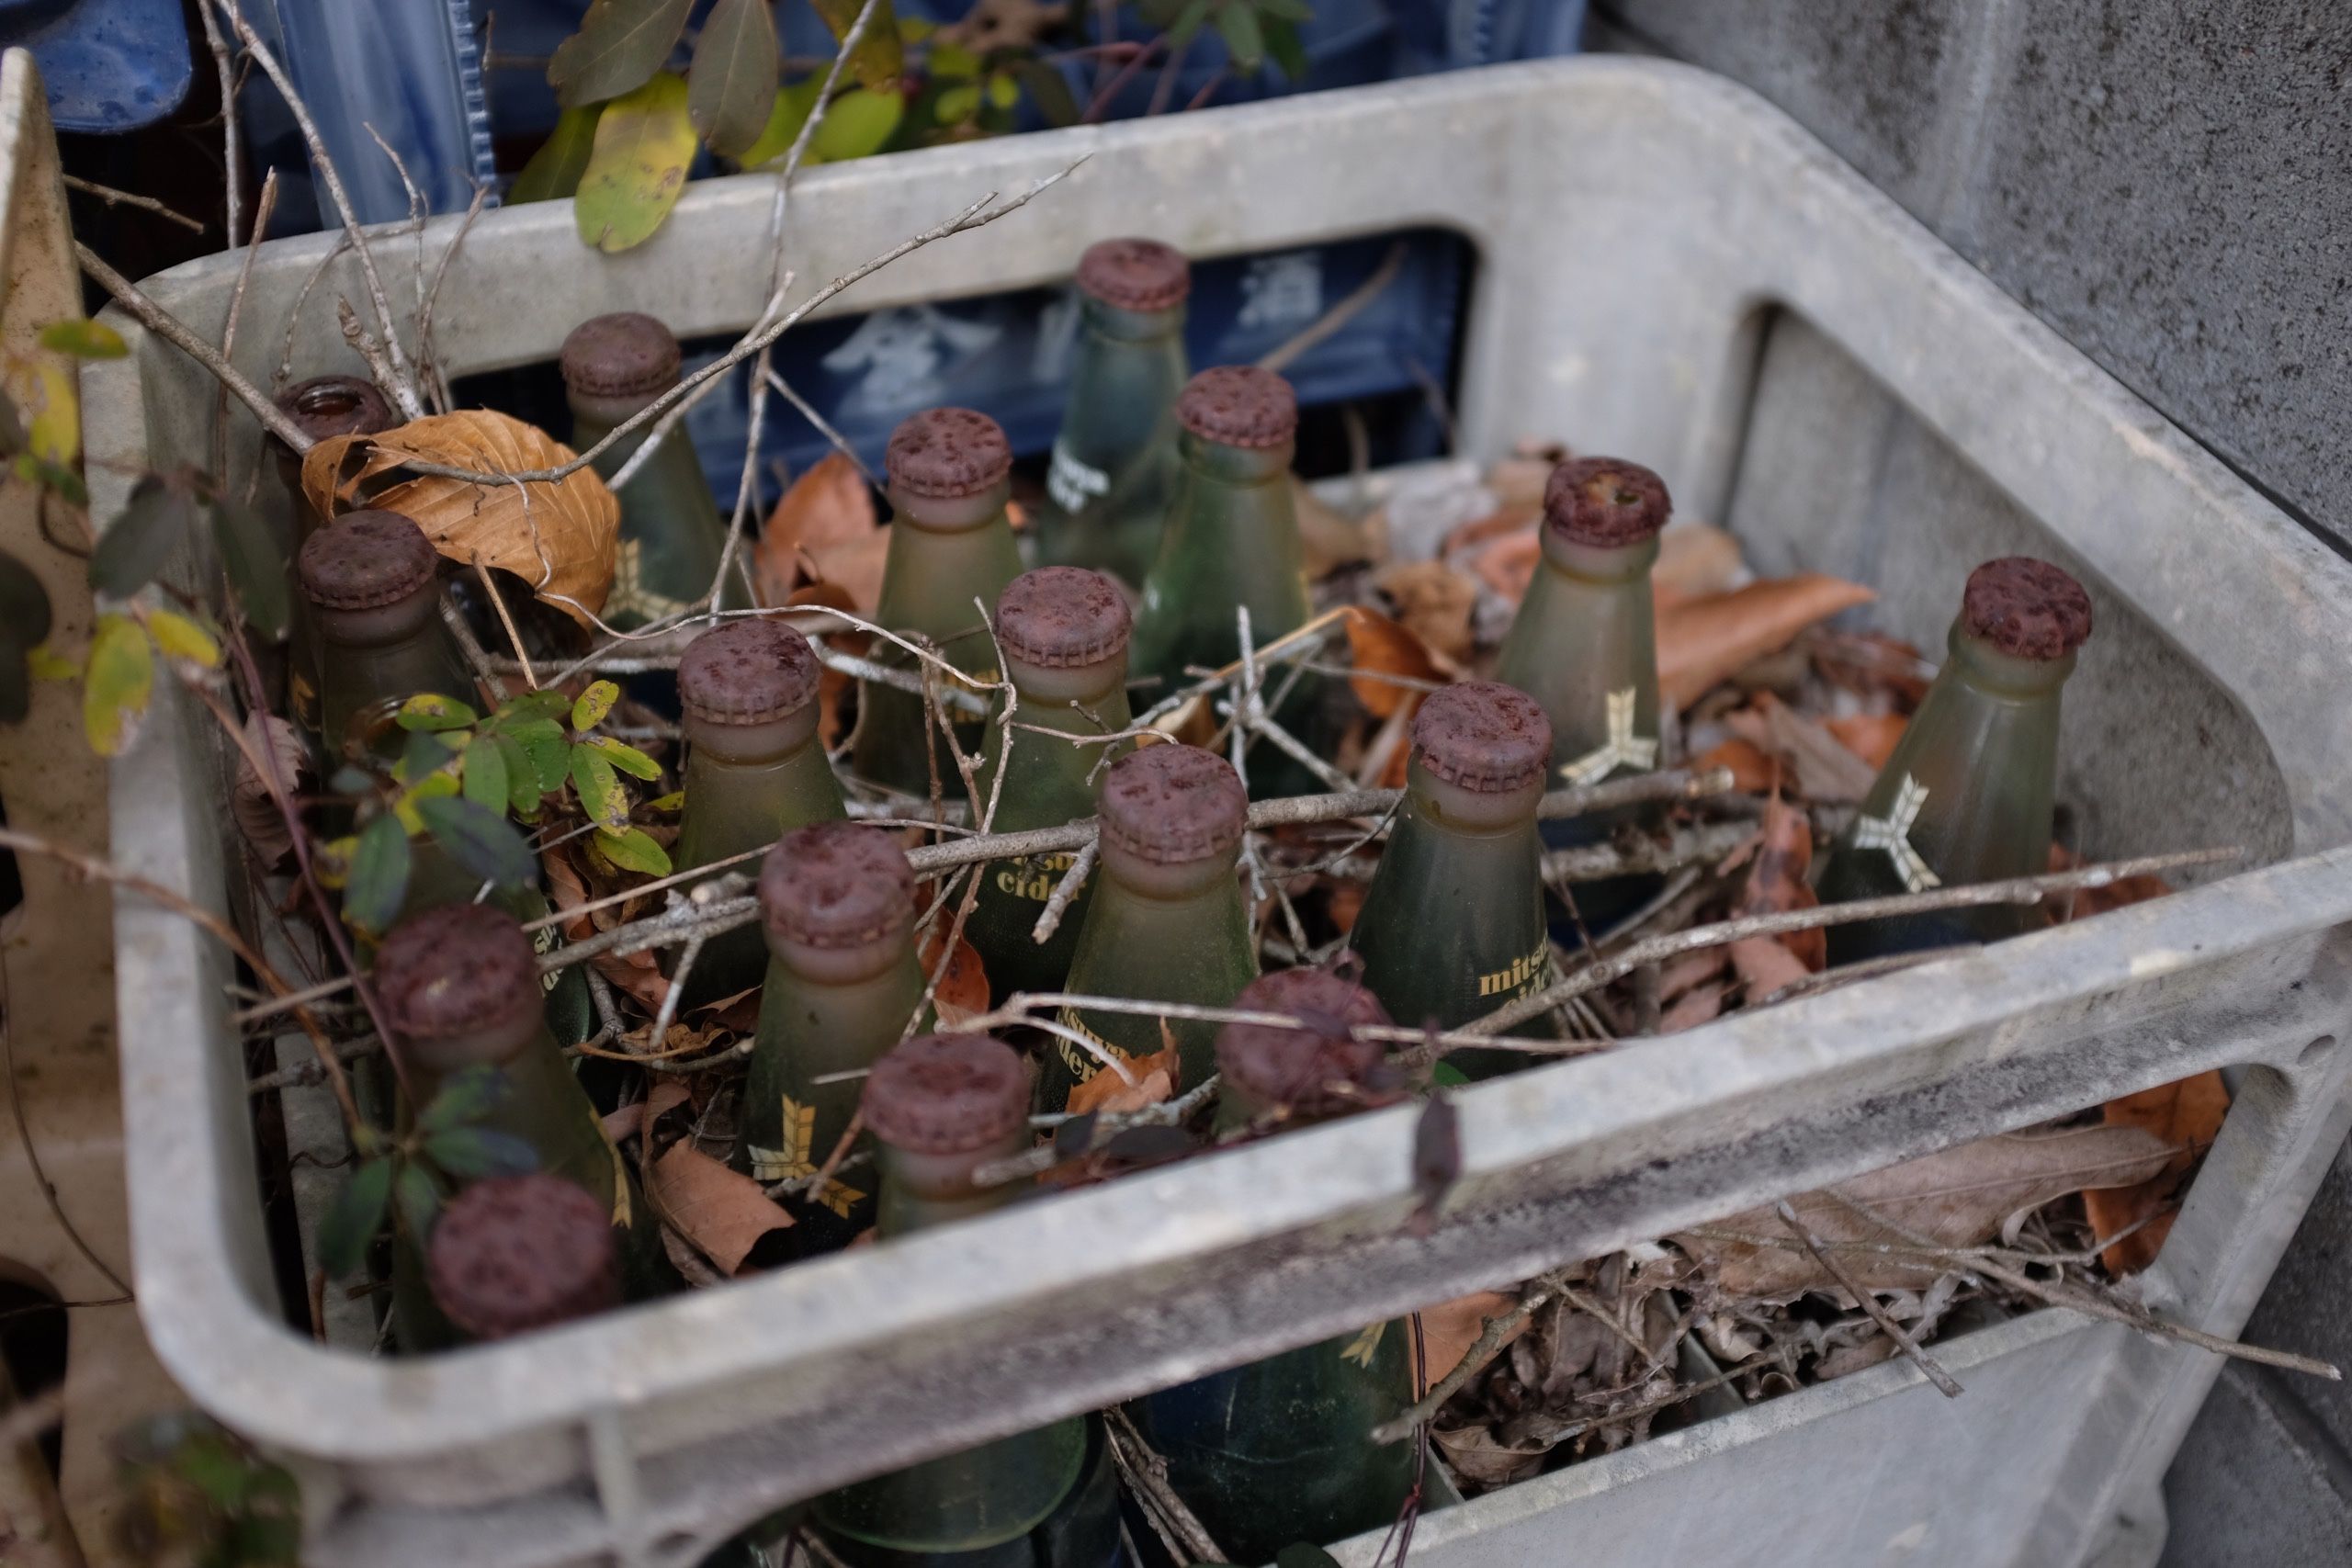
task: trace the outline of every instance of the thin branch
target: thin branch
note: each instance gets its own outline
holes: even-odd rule
[[[185,324],[158,305],[78,240],[74,246],[79,265],[145,327],[191,356],[245,403],[266,428],[298,452],[306,452],[313,443],[274,402]]]
[[[1258,368],[1279,373],[1311,349],[1331,337],[1371,304],[1398,277],[1409,250],[1404,241],[1394,242],[1378,267],[1362,284],[1290,339],[1259,358]]]
[[[186,215],[153,197],[124,191],[70,175],[63,175],[61,179],[67,188],[96,197],[109,206],[129,206],[152,212],[200,235],[207,226],[203,221]]]
[[[849,460],[869,485],[880,488],[882,481],[875,475],[856,450],[825,417],[787,382],[771,365],[763,371],[769,385],[828,440],[831,445]]]
[[[225,248],[235,249],[241,243],[242,230],[241,128],[236,105],[236,80],[230,51],[209,6],[200,3],[198,6],[209,50],[214,60],[223,126],[225,188]],[[255,225],[256,233],[265,226],[258,219]]]
[[[1842,1289],[1846,1291],[1934,1386],[1948,1398],[1959,1398],[1964,1391],[1960,1383],[1890,1314],[1874,1294],[1859,1284],[1849,1270],[1824,1250],[1815,1236],[1805,1228],[1789,1201],[1781,1199],[1775,1203],[1776,1215],[1815,1261]]]
[[[1501,1348],[1505,1338],[1567,1286],[1567,1280],[1578,1264],[1555,1270],[1531,1283],[1512,1308],[1496,1316],[1482,1318],[1482,1331],[1453,1370],[1438,1381],[1419,1401],[1394,1419],[1374,1428],[1369,1436],[1374,1443],[1391,1444],[1415,1435],[1463,1387],[1489,1363]]]
[[[279,188],[277,170],[273,166],[265,175],[254,224],[252,243],[246,246],[226,318],[220,352],[223,362],[232,362],[237,332],[259,247],[265,238],[274,213]],[[227,390],[225,384],[216,388],[212,435],[213,469],[225,485],[228,472],[227,445],[228,441]]]
[[[1031,934],[1033,942],[1042,945],[1052,939],[1072,903],[1092,872],[1099,851],[1099,840],[1091,840],[1078,851],[1069,866],[1065,870],[1033,926]]]

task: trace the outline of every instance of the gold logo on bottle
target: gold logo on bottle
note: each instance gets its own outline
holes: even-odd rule
[[[1085,1083],[1102,1070],[1102,1061],[1072,1040],[1057,1036],[1056,1043],[1058,1055],[1076,1083]],[[1075,1008],[1064,1007],[1057,1015],[1057,1022],[1085,1038],[1109,1055],[1131,1062],[1136,1059],[1135,1055],[1110,1043],[1086,1025]]]
[[[1386,1326],[1385,1321],[1366,1326],[1356,1335],[1341,1351],[1341,1359],[1368,1370],[1372,1367]]]
[[[1061,877],[1075,862],[1075,853],[1062,852],[1053,854],[1026,856],[1006,864],[997,872],[993,882],[1001,893],[1043,903],[1049,900]]]
[[[655,592],[645,581],[643,568],[643,546],[640,540],[623,537],[617,544],[614,578],[602,611],[608,622],[627,616],[649,623],[678,614],[687,608],[686,603]]]
[[[1524,994],[1549,982],[1551,976],[1551,955],[1548,937],[1539,937],[1538,946],[1517,957],[1506,968],[1478,976],[1478,994],[1480,998],[1508,998]]]
[[[785,1095],[781,1097],[781,1125],[786,1147],[780,1150],[748,1145],[752,1177],[763,1182],[806,1179],[816,1175],[820,1168],[813,1162],[816,1109]],[[865,1194],[833,1179],[828,1179],[815,1200],[846,1220]]]
[[[1654,738],[1642,739],[1634,735],[1636,692],[1630,687],[1609,694],[1606,700],[1608,738],[1604,744],[1560,768],[1559,773],[1571,785],[1580,786],[1600,782],[1620,766],[1645,771],[1655,764],[1659,742]]]

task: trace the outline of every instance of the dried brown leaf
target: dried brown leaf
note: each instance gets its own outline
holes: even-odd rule
[[[1659,536],[1659,554],[1650,571],[1654,602],[1659,608],[1727,592],[1744,567],[1744,557],[1736,538],[1723,529],[1694,520],[1678,520]]]
[[[1440,561],[1420,561],[1391,565],[1375,575],[1373,585],[1395,608],[1396,621],[1435,655],[1459,665],[1472,657],[1475,646],[1473,618],[1479,594],[1476,581]]]
[[[265,780],[241,749],[232,793],[232,815],[264,866],[275,867],[292,849],[291,832]],[[244,728],[246,740],[254,752],[272,757],[277,766],[277,782],[291,796],[309,774],[307,749],[300,732],[289,721],[277,716],[256,713],[247,717]]]
[[[654,1079],[646,1099],[619,1107],[602,1118],[606,1137],[616,1145],[634,1135],[650,1121],[656,1122],[670,1110],[686,1102],[691,1096],[687,1084],[674,1077]]]
[[[1724,982],[1713,981],[1692,987],[1662,1013],[1657,1031],[1661,1035],[1679,1032],[1712,1021],[1721,1015],[1730,987]]]
[[[1876,597],[1867,587],[1826,575],[1810,573],[1758,581],[1736,589],[1665,606],[1656,624],[1662,696],[1679,707],[1685,706],[1751,661],[1787,647],[1806,626]]]
[[[1779,767],[1766,752],[1750,741],[1735,736],[1690,761],[1690,767],[1693,773],[1722,766],[1731,771],[1734,789],[1744,792],[1763,793],[1772,789],[1779,776]]]
[[[1347,626],[1352,664],[1358,671],[1372,671],[1416,681],[1446,682],[1457,672],[1451,660],[1432,651],[1419,637],[1396,621],[1362,605],[1347,606]],[[1419,700],[1417,689],[1359,674],[1350,682],[1358,701],[1374,716],[1385,718],[1408,703]]]
[[[762,602],[774,606],[791,603],[794,589],[808,577],[840,581],[836,567],[880,536],[880,525],[871,488],[845,454],[831,453],[801,475],[786,491],[766,520],[753,555],[753,578]],[[842,583],[850,594],[845,608],[872,607],[872,599],[859,599],[855,584]],[[878,575],[873,585],[873,596],[878,599]]]
[[[1518,1305],[1518,1296],[1512,1292],[1481,1291],[1436,1303],[1420,1311],[1428,1383],[1419,1392],[1440,1381],[1454,1370],[1484,1331],[1486,1318],[1501,1316]],[[1524,1334],[1530,1320],[1523,1318],[1505,1332],[1500,1344],[1507,1347]]]
[[[1805,961],[1772,937],[1742,938],[1729,944],[1729,956],[1749,1002],[1758,1001],[1814,973]]]
[[[765,1235],[794,1224],[791,1216],[769,1198],[758,1182],[700,1153],[688,1139],[674,1144],[650,1167],[650,1182],[661,1214],[724,1273],[735,1275],[755,1245]]]
[[[2176,889],[2159,875],[2141,874],[2120,878],[2104,887],[2076,889],[2060,901],[2056,915],[2060,920],[2078,919],[2169,895]],[[2077,869],[2086,863],[2086,860],[2053,843],[2048,858],[2049,869],[2054,872]]]
[[[1789,912],[1818,906],[1809,877],[1813,843],[1807,815],[1776,795],[1769,799],[1760,823],[1755,857],[1734,912],[1741,916]],[[1749,998],[1757,998],[1826,964],[1826,933],[1817,929],[1750,941],[1781,946],[1796,963],[1794,973],[1749,945],[1746,963],[1741,963],[1740,943],[1735,943],[1731,960],[1747,983]]]
[[[1826,731],[1875,772],[1884,766],[1908,725],[1905,716],[1891,713],[1835,717],[1824,721]]]
[[[544,851],[540,859],[552,904],[565,917],[561,927],[568,941],[584,940],[598,929],[594,916],[571,912],[591,900],[593,892],[565,848]],[[658,1011],[670,985],[661,972],[657,956],[649,950],[622,954],[605,951],[589,959],[606,980],[652,1011]]]
[[[1786,778],[1797,795],[1818,803],[1858,803],[1866,795],[1875,778],[1875,770],[1838,742],[1821,723],[1796,712],[1769,692],[1758,692],[1748,707],[1725,716],[1724,722],[1735,734],[1783,761]]]
[[[1293,474],[1290,479],[1296,525],[1308,578],[1317,580],[1338,567],[1351,563],[1383,558],[1387,549],[1385,519],[1378,511],[1353,520],[1320,500],[1308,484]]]
[[[988,1011],[991,991],[980,956],[968,938],[958,936],[956,951],[940,980],[933,1000],[941,1030],[954,1030],[969,1019]],[[927,976],[937,964],[945,933],[944,927],[935,927],[921,943],[921,962]]]
[[[2193,1162],[2218,1134],[2230,1103],[2230,1094],[2219,1071],[2210,1072],[2107,1102],[2102,1112],[2106,1125],[2143,1128],[2180,1149],[2158,1172],[2138,1185],[2085,1192],[2085,1211],[2096,1236],[2103,1243],[2102,1260],[2110,1274],[2119,1277],[2140,1271],[2154,1262],[2175,1217],[2168,1210]],[[2142,1227],[2111,1242],[2108,1239],[2136,1225]]]
[[[1107,1066],[1072,1089],[1067,1109],[1073,1114],[1098,1111],[1115,1113],[1134,1111],[1171,1098],[1181,1077],[1181,1056],[1172,1042],[1152,1056],[1128,1059],[1127,1067],[1136,1081],[1131,1086]]]
[[[1548,1449],[1541,1443],[1522,1448],[1505,1447],[1484,1425],[1450,1430],[1431,1429],[1430,1436],[1454,1471],[1465,1481],[1482,1487],[1499,1487],[1531,1477],[1541,1470]]]

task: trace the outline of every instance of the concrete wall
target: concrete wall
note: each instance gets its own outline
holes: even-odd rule
[[[2054,328],[2337,548],[2352,552],[2352,4],[2335,0],[1595,0],[1587,47],[1664,53],[1737,77],[1788,111]],[[2171,1475],[2169,1568],[2288,1567],[2352,1562],[2352,1389],[2231,1363]],[[2337,1164],[2248,1332],[2255,1340],[2352,1364],[2352,1151]],[[1809,378],[1856,457],[1836,472],[1813,471],[1815,503],[1832,492],[1860,519],[1955,491],[1905,474],[1899,411],[1867,407],[1872,392],[1799,340],[1767,347],[1766,373]],[[1752,448],[1734,509],[1751,503],[1758,480]],[[1873,426],[1893,433],[1876,444],[1849,438]]]

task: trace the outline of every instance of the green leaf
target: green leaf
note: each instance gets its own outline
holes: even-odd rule
[[[714,153],[732,158],[756,143],[762,135],[777,95],[778,47],[768,0],[718,0],[702,27],[689,75],[689,110],[693,124]]]
[[[1290,19],[1271,13],[1261,18],[1268,52],[1292,85],[1299,85],[1307,75],[1311,63],[1297,33],[1295,26]]]
[[[1213,0],[1188,0],[1167,30],[1166,46],[1170,52],[1180,51],[1188,44],[1210,17]]]
[[[84,689],[85,732],[94,751],[111,757],[126,749],[148,706],[153,688],[153,667],[151,645],[143,628],[126,616],[108,615],[99,618],[89,654]]]
[[[139,480],[125,508],[100,534],[88,561],[88,579],[93,591],[119,598],[129,597],[155,579],[194,523],[194,504],[187,491],[150,473]]]
[[[209,669],[220,667],[222,657],[221,648],[208,629],[197,622],[169,610],[155,608],[147,612],[147,629],[157,649],[167,657]]]
[[[532,885],[537,876],[537,862],[522,837],[499,810],[492,810],[462,796],[416,798],[416,809],[431,835],[469,874],[508,889]]]
[[[496,1066],[474,1065],[449,1075],[416,1121],[417,1132],[427,1137],[477,1122],[505,1100],[511,1092],[511,1082]]]
[[[971,78],[980,73],[981,62],[978,56],[952,41],[944,40],[931,47],[928,58],[928,73],[934,83]]]
[[[590,684],[572,706],[571,717],[571,727],[575,731],[584,731],[594,728],[611,712],[620,694],[618,686],[611,681],[600,680]]]
[[[1038,59],[1027,59],[1019,62],[1015,69],[1020,81],[1045,118],[1055,128],[1066,127],[1079,122],[1081,112],[1060,72]]]
[[[100,322],[85,319],[70,318],[52,322],[41,330],[37,340],[41,347],[79,359],[107,360],[126,357],[129,352],[126,343],[115,330]]]
[[[466,799],[503,817],[511,800],[507,760],[495,737],[479,735],[468,744],[461,757],[461,791]]]
[[[529,1174],[540,1167],[537,1151],[529,1142],[514,1134],[492,1129],[468,1127],[449,1130],[426,1138],[422,1145],[423,1155],[443,1172],[462,1181]]]
[[[492,717],[501,726],[520,724],[535,720],[557,718],[567,715],[572,706],[572,699],[560,689],[548,688],[528,692],[511,698],[498,708]]]
[[[442,1203],[442,1194],[429,1168],[420,1160],[402,1161],[395,1181],[394,1193],[401,1220],[415,1246],[421,1250],[427,1245]]]
[[[519,741],[505,733],[482,737],[496,746],[508,791],[507,806],[517,815],[526,816],[537,810],[542,793],[532,760]],[[470,784],[474,774],[469,765],[466,771],[466,781]]]
[[[1302,0],[1254,0],[1255,8],[1261,15],[1261,22],[1278,19],[1295,23],[1304,23],[1313,19],[1313,9]]]
[[[682,809],[684,800],[684,793],[680,789],[645,803],[645,809],[673,815]]]
[[[330,1279],[341,1280],[357,1271],[383,1220],[391,1187],[392,1165],[389,1157],[378,1157],[357,1166],[320,1220],[316,1239],[320,1266]]]
[[[604,828],[616,833],[627,827],[629,803],[610,761],[597,750],[582,744],[573,746],[571,754],[571,774],[583,811]]]
[[[272,641],[285,637],[290,623],[291,604],[285,555],[267,525],[255,513],[224,499],[216,499],[208,505],[215,543],[231,586],[246,621],[258,635]]]
[[[577,107],[620,96],[640,86],[663,66],[683,29],[694,0],[594,0],[582,21],[579,31],[559,44],[548,64],[548,76],[564,107]]]
[[[959,123],[967,120],[978,112],[981,97],[981,87],[976,83],[967,82],[945,89],[940,94],[935,104],[936,118],[942,124]]]
[[[411,731],[439,732],[468,728],[479,723],[479,716],[472,708],[461,701],[440,693],[419,693],[407,698],[398,711],[396,721],[401,729]]]
[[[587,736],[580,743],[591,747],[605,755],[617,770],[641,780],[651,781],[660,778],[661,765],[645,753],[608,736]]]
[[[894,86],[904,71],[903,49],[899,24],[890,0],[881,0],[846,68],[849,74],[870,90]],[[864,0],[810,0],[837,42],[847,35],[864,4]]]
[[[461,737],[454,742],[445,733],[418,730],[411,732],[392,770],[394,782],[411,784],[418,784],[447,766],[458,747],[464,743]]]
[[[673,868],[671,858],[659,843],[640,829],[629,828],[618,833],[600,829],[596,836],[596,844],[607,860],[619,868],[656,876],[668,875]]]
[[[1265,47],[1257,15],[1244,0],[1228,0],[1217,12],[1217,26],[1238,72],[1245,76],[1253,75],[1263,66]]]
[[[582,241],[611,254],[644,243],[659,229],[682,193],[697,143],[688,114],[686,84],[674,74],[662,72],[634,90],[607,103],[595,129],[592,155],[575,197],[575,223]]]
[[[513,181],[503,199],[508,206],[570,197],[575,193],[590,160],[601,103],[562,109],[554,128]]]
[[[996,74],[989,78],[987,86],[988,98],[991,105],[1001,110],[1010,110],[1017,106],[1020,96],[1020,85],[1011,75]]]
[[[537,720],[512,727],[507,731],[526,754],[540,791],[551,794],[562,788],[570,770],[570,750],[563,728],[553,720]]]
[[[904,115],[905,99],[894,86],[886,90],[854,89],[834,101],[813,135],[811,146],[828,164],[847,161],[877,152],[896,131]]]
[[[51,491],[75,506],[86,508],[89,499],[87,490],[80,476],[71,468],[28,451],[16,456],[11,464],[14,472],[28,482]]]
[[[383,933],[401,912],[410,879],[412,854],[406,830],[395,814],[378,815],[358,835],[346,876],[343,909],[347,923],[370,933]]]
[[[824,85],[820,77],[813,76],[786,85],[779,92],[770,112],[766,125],[757,141],[740,156],[739,162],[744,168],[755,168],[786,155],[818,101]]]
[[[0,549],[0,638],[30,649],[46,640],[52,627],[51,607],[40,579],[18,557]]]
[[[1466,1087],[1469,1082],[1464,1073],[1458,1067],[1448,1062],[1439,1061],[1432,1068],[1432,1083],[1442,1087]]]

